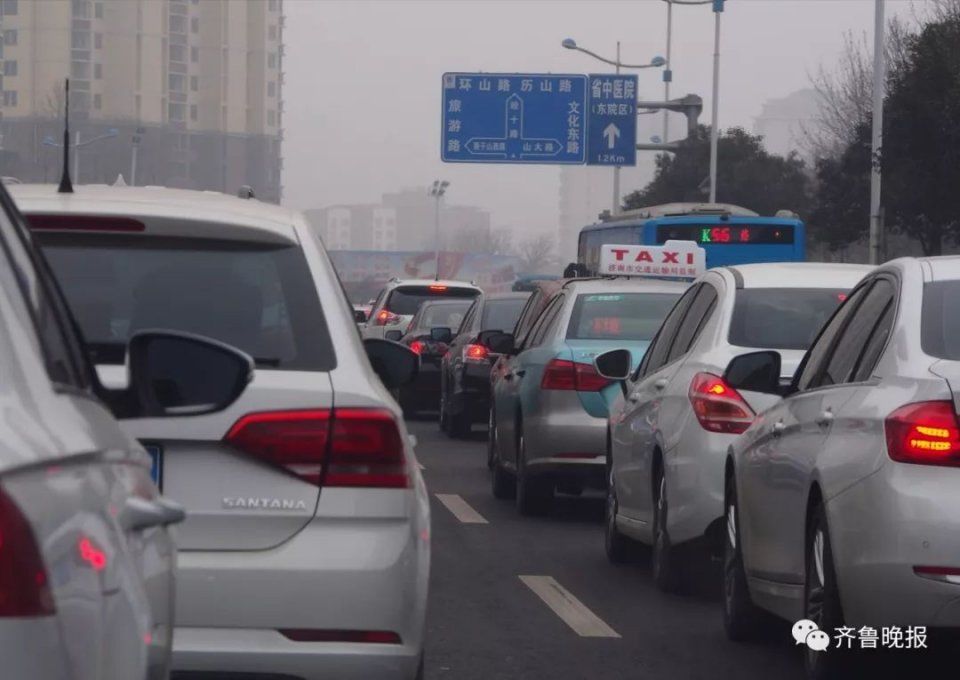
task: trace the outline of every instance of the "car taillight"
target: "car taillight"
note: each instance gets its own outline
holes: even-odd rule
[[[703,428],[712,432],[731,434],[743,433],[753,422],[754,412],[739,393],[720,377],[709,373],[698,373],[692,380],[689,391],[689,398],[698,421]]]
[[[426,345],[423,341],[415,340],[410,343],[409,348],[414,352],[421,355],[426,348]]]
[[[960,428],[952,401],[929,401],[909,404],[897,409],[886,418],[885,427],[888,454],[891,459],[899,462],[928,465],[960,466]]]
[[[381,326],[394,325],[399,323],[401,319],[400,316],[393,313],[385,309],[378,312],[375,318],[375,325]]]
[[[49,616],[55,614],[54,601],[49,587],[46,569],[37,543],[28,521],[12,498],[0,488],[0,618]]]
[[[398,426],[391,412],[381,409],[358,409],[342,408],[331,412],[324,409],[252,413],[240,418],[229,431],[224,440],[243,451],[287,470],[305,481],[319,485],[322,478],[322,469],[332,427],[332,439],[325,481],[325,486],[399,488],[408,486],[404,451]]]
[[[463,361],[469,361],[484,362],[489,359],[489,350],[484,345],[474,344],[467,344],[463,350]]]
[[[610,384],[609,380],[599,375],[593,365],[560,359],[552,359],[546,366],[541,382],[541,389],[549,390],[600,391]]]

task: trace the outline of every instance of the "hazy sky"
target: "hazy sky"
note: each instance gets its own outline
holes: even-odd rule
[[[660,0],[392,0],[380,1],[286,0],[283,171],[285,202],[301,209],[338,203],[377,202],[382,192],[429,184],[436,176],[450,179],[449,202],[482,206],[492,212],[494,226],[511,225],[519,231],[553,229],[557,224],[559,169],[555,166],[466,165],[442,163],[439,158],[441,73],[449,71],[604,73],[605,67],[583,54],[561,48],[561,39],[570,36],[589,49],[611,57],[620,39],[623,60],[643,63],[665,51],[666,4]],[[808,86],[810,73],[838,57],[846,30],[872,35],[874,0],[728,0],[722,22],[720,128],[741,125],[750,130],[763,102]],[[713,15],[708,6],[674,7],[673,96],[696,92],[705,98],[704,122],[709,122],[712,64]],[[663,91],[659,68],[640,72],[640,98],[660,99]],[[887,0],[888,15],[909,13],[910,0]],[[677,119],[672,129],[679,132],[683,119]]]

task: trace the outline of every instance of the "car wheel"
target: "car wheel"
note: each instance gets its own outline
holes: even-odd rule
[[[739,526],[739,514],[735,480],[732,475],[726,484],[725,523],[725,533],[723,557],[723,618],[724,626],[728,639],[735,641],[745,641],[755,638],[759,630],[762,612],[752,601],[749,593],[743,560]]]
[[[605,517],[605,551],[609,561],[615,564],[621,564],[629,561],[635,547],[634,542],[622,534],[616,526],[616,515],[618,511],[618,502],[612,472],[608,477]]]
[[[472,429],[472,424],[469,411],[464,407],[464,410],[457,414],[448,417],[448,426],[450,433],[453,437],[462,439],[469,437]]]
[[[553,487],[549,479],[540,479],[528,474],[526,460],[525,437],[518,425],[519,432],[518,437],[516,495],[516,502],[517,508],[521,515],[529,516],[542,514],[547,510],[553,498]]]
[[[821,502],[811,517],[807,536],[806,575],[804,593],[804,618],[814,622],[820,630],[831,634],[838,628],[843,626],[843,615],[834,566],[825,509]],[[812,680],[830,680],[836,678],[848,677],[847,664],[850,655],[843,650],[832,648],[822,652],[813,650],[808,646],[805,650],[806,676]]]
[[[509,499],[516,493],[516,484],[515,480],[502,466],[499,448],[496,444],[495,435],[491,435],[494,437],[494,445],[491,451],[491,460],[490,465],[491,469],[492,491],[493,496],[498,499]]]
[[[652,560],[652,571],[653,579],[657,588],[664,592],[675,593],[681,589],[681,576],[675,548],[671,544],[667,524],[668,513],[667,490],[664,473],[662,467],[657,472],[654,487],[657,491],[654,501],[653,541]]]
[[[498,446],[497,433],[495,418],[495,413],[493,405],[491,403],[488,419],[487,457],[487,467],[492,470],[494,462],[495,450]]]

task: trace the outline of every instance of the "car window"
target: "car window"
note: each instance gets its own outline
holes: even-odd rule
[[[425,303],[418,312],[413,328],[425,330],[437,327],[446,327],[455,332],[460,326],[471,303],[467,300],[455,303],[441,303],[437,304]]]
[[[851,316],[838,340],[824,371],[816,380],[816,384],[823,386],[845,383],[851,378],[855,364],[863,350],[872,331],[893,299],[895,291],[893,285],[886,279],[880,278],[868,291],[859,307]]]
[[[921,346],[925,354],[942,359],[960,360],[960,280],[955,279],[932,282],[925,285],[923,291],[921,318]]]
[[[504,299],[486,300],[483,306],[479,330],[497,330],[508,332],[513,329],[526,302],[525,298],[508,298]]]
[[[854,371],[853,382],[861,382],[869,380],[878,362],[892,330],[895,313],[895,304],[892,299],[885,309],[872,332],[870,338]]]
[[[32,315],[50,379],[57,384],[83,389],[88,388],[90,384],[79,340],[75,335],[69,321],[69,312],[62,303],[54,281],[44,277],[42,256],[38,253],[31,253],[31,236],[22,228],[13,223],[6,212],[0,211],[0,242],[12,264],[13,270]],[[3,206],[6,210],[14,210],[4,191]]]
[[[687,353],[711,315],[718,299],[718,294],[714,286],[708,283],[704,283],[696,294],[684,319],[677,332],[677,336],[669,354],[667,361],[669,362]]]
[[[686,312],[692,301],[699,287],[691,287],[683,295],[667,316],[657,334],[655,341],[647,351],[640,375],[648,375],[657,370],[666,363],[673,340]]]
[[[469,330],[473,327],[478,312],[478,308],[482,305],[482,298],[477,298],[470,306],[458,328],[453,328],[454,333],[458,334],[471,331]]]
[[[478,289],[462,287],[450,287],[440,284],[435,285],[412,285],[400,286],[391,291],[387,298],[385,308],[394,314],[406,316],[415,314],[425,300],[459,298],[465,299],[469,302],[481,293]]]
[[[652,339],[666,315],[680,295],[668,293],[611,293],[599,293],[579,294],[575,300],[566,335],[567,339],[608,339],[638,341],[647,341]]]
[[[262,368],[289,370],[330,370],[336,366],[336,356],[327,328],[325,315],[303,251],[297,247],[254,244],[198,239],[46,233],[38,237],[82,329],[94,364],[122,364],[127,341],[137,330],[169,329],[196,333],[228,343],[250,354]]]
[[[731,345],[769,349],[807,349],[818,331],[847,294],[847,290],[822,288],[749,288],[737,290],[728,338]]]
[[[514,332],[516,346],[521,347],[537,317],[537,312],[541,307],[543,295],[542,291],[536,290],[528,300],[517,322]]]
[[[529,341],[525,348],[538,347],[542,342],[557,315],[558,315],[564,299],[564,295],[557,295],[542,312],[530,334]]]
[[[824,363],[828,358],[830,349],[849,315],[856,307],[863,298],[866,291],[866,286],[861,286],[854,291],[846,301],[842,304],[822,330],[808,351],[799,369],[796,386],[799,391],[816,387],[815,379],[824,367]]]

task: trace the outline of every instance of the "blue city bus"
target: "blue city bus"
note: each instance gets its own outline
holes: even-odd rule
[[[693,204],[679,203],[633,210],[582,229],[579,237],[578,260],[581,275],[597,275],[599,266],[600,247],[605,244],[661,245],[669,240],[688,240],[696,242],[705,249],[707,266],[711,267],[759,262],[805,261],[805,225],[795,214],[788,211],[779,211],[775,217],[761,217],[756,213],[741,207],[723,204]]]

